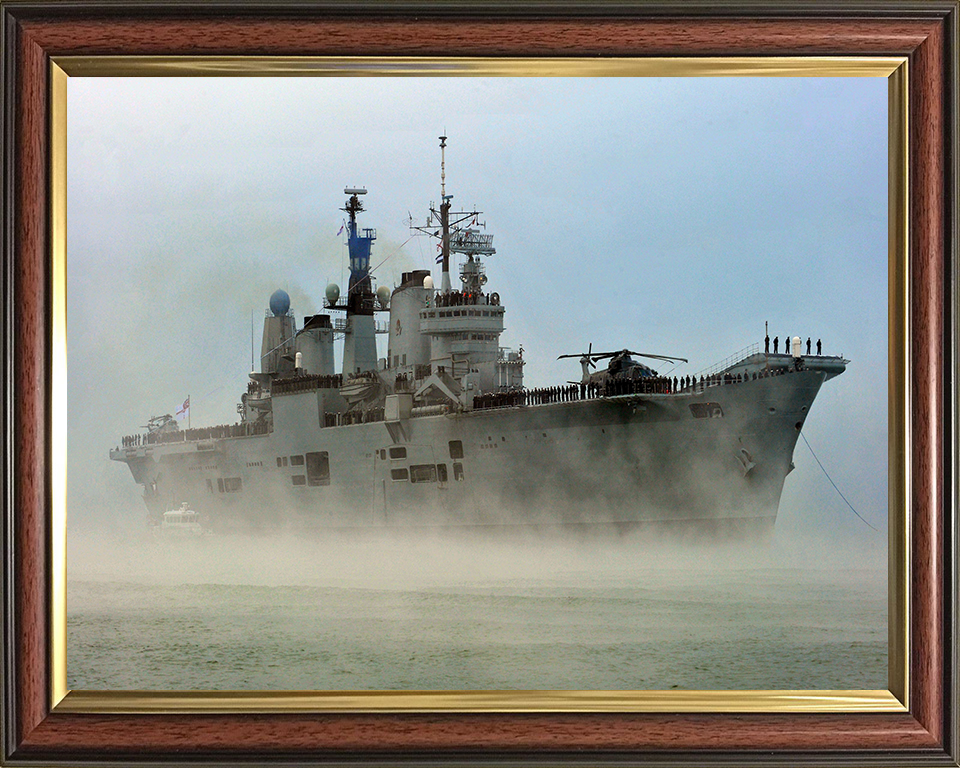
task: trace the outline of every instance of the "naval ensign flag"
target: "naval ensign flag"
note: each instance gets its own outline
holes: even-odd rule
[[[189,418],[190,402],[189,396],[188,395],[181,407],[177,409],[176,415],[178,420],[181,420],[185,417]]]

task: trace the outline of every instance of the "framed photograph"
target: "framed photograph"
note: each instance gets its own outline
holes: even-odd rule
[[[4,762],[384,763],[589,762],[665,763],[957,762],[956,591],[956,3],[892,4],[879,11],[818,6],[382,7],[7,4],[4,13],[5,412],[10,460],[5,465]],[[762,400],[764,428],[743,414]]]

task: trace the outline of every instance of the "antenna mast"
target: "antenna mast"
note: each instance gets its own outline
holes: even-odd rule
[[[430,203],[430,214],[423,225],[414,225],[411,216],[410,229],[439,240],[440,253],[436,261],[441,264],[441,278],[440,293],[449,294],[452,290],[450,275],[450,253],[460,253],[469,257],[464,267],[470,275],[465,279],[466,271],[460,275],[465,287],[479,292],[486,279],[482,272],[478,256],[488,256],[496,253],[492,243],[493,235],[481,233],[476,227],[484,228],[486,223],[480,223],[478,219],[480,212],[476,210],[452,212],[452,194],[447,195],[445,184],[445,152],[447,136],[439,136],[441,155],[441,203],[439,210]]]
[[[442,199],[445,198],[445,156],[446,136],[439,137],[441,144],[440,143],[441,153],[441,193]]]
[[[440,136],[441,160],[441,199],[440,214],[442,234],[441,245],[442,262],[441,291],[445,294],[449,294],[451,290],[451,284],[449,271],[450,251],[450,241],[449,214],[451,206],[452,195],[448,196],[445,193],[445,156],[446,136]]]

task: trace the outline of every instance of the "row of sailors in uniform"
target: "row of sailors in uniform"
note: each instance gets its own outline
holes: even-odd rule
[[[434,297],[435,307],[440,307],[470,305],[490,305],[495,306],[499,305],[499,294],[495,292],[491,294],[464,292],[466,291],[452,291],[448,293],[439,293]]]
[[[648,377],[639,379],[607,379],[604,383],[592,382],[551,387],[482,394],[474,398],[474,408],[478,409],[530,405],[534,405],[590,399],[603,396],[631,393],[670,393],[670,379],[662,377]],[[673,378],[675,388],[677,379]]]
[[[126,436],[122,438],[122,447],[126,448],[147,445],[233,437],[242,437],[254,434],[265,434],[268,430],[268,425],[264,423],[250,424],[244,423],[181,430],[158,431],[141,435]]]
[[[784,354],[791,354],[790,343],[791,345],[791,336],[785,336],[784,341]],[[822,342],[819,338],[816,343],[816,355],[821,357],[822,351]],[[779,336],[773,338],[773,346],[774,354],[778,354]],[[770,354],[770,338],[768,334],[765,338],[765,353]],[[809,336],[806,341],[806,354],[811,356],[811,339]]]
[[[288,375],[275,380],[274,384],[277,391],[295,391],[299,389],[308,388],[299,385],[309,385],[309,388],[339,388],[343,386],[343,374],[309,374],[300,369],[296,369],[292,377]],[[255,382],[251,380],[248,384],[248,394],[252,394],[260,386]]]
[[[665,394],[688,391],[702,390],[707,387],[742,383],[746,381],[782,375],[790,371],[786,369],[765,369],[751,374],[715,374],[710,376],[660,377],[646,377],[634,379],[609,378],[602,382],[593,382],[553,387],[482,394],[474,398],[474,409],[481,409],[566,402],[627,394]]]
[[[262,434],[269,430],[265,423],[258,424],[238,423],[231,425],[221,425],[162,433],[158,432],[147,435],[147,443],[158,443],[238,437],[242,437],[252,434]]]

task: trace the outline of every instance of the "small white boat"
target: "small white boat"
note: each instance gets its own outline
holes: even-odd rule
[[[163,515],[160,532],[165,537],[178,538],[182,537],[187,538],[201,536],[206,532],[200,523],[200,514],[189,508],[188,503],[183,501],[179,509],[166,511]]]

